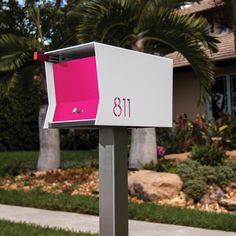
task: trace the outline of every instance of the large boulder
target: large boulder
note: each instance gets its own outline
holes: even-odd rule
[[[130,195],[135,196],[146,201],[150,201],[157,202],[164,199],[171,199],[177,196],[181,190],[183,184],[179,176],[175,174],[158,172],[146,170],[140,170],[129,175],[128,180],[128,186]]]
[[[230,211],[236,211],[236,199],[221,199],[219,202],[219,204],[225,208],[226,209]]]

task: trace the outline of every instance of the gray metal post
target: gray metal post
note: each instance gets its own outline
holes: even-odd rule
[[[100,236],[128,236],[128,205],[127,162],[127,129],[122,127],[101,127],[99,131],[99,166],[100,184],[99,205],[100,227]]]

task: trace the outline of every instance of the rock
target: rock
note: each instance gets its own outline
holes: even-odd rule
[[[202,198],[200,202],[205,205],[206,204],[210,204],[211,199],[210,198],[209,194],[207,192]]]
[[[225,208],[226,209],[230,211],[235,211],[236,209],[236,199],[223,199],[219,201],[219,204]]]
[[[178,162],[185,161],[191,159],[191,153],[189,152],[185,152],[187,153],[172,154],[166,155],[165,154],[164,159]]]
[[[225,192],[227,192],[229,194],[231,190],[229,186],[226,186],[225,188]]]
[[[194,204],[194,200],[191,198],[189,199],[188,200],[186,205],[188,206],[192,206]]]
[[[152,201],[156,202],[160,200],[169,199],[176,197],[179,193],[181,189],[183,184],[179,176],[175,174],[166,173],[162,173],[146,170],[141,170],[129,175],[128,180],[128,186],[130,195],[135,196],[145,201]]]
[[[215,194],[216,198],[216,200],[219,200],[217,201],[222,200],[220,199],[224,196],[224,192],[220,189],[218,189]]]
[[[174,198],[170,200],[169,200],[168,204],[175,206],[184,207],[186,206],[186,202],[185,199],[181,199],[178,197],[176,197]]]
[[[236,189],[236,183],[234,182],[233,181],[230,185],[231,188]]]
[[[226,155],[231,159],[236,159],[236,150],[231,150],[233,151],[226,151]]]

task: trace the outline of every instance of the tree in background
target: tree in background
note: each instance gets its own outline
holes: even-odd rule
[[[83,43],[91,41],[96,41],[144,52],[152,53],[160,55],[164,55],[174,51],[178,51],[188,60],[194,71],[199,83],[201,89],[199,102],[206,101],[212,85],[213,77],[213,67],[206,53],[207,48],[212,52],[217,52],[216,44],[217,40],[208,34],[207,25],[207,21],[201,17],[197,18],[194,16],[184,15],[177,10],[184,5],[186,1],[176,0],[93,0],[87,1],[82,1],[78,12],[81,17],[77,30],[77,35],[78,43]],[[130,168],[138,168],[151,162],[157,163],[156,138],[155,128],[132,129],[130,160]],[[196,1],[187,1],[191,3]]]
[[[54,169],[59,167],[60,163],[60,155],[59,134],[59,130],[45,130],[42,128],[47,108],[47,96],[45,82],[44,65],[39,62],[33,61],[33,55],[34,51],[44,51],[53,48],[58,48],[63,41],[63,46],[67,44],[70,45],[73,41],[73,37],[70,36],[73,25],[68,24],[69,21],[70,9],[66,6],[59,8],[52,3],[47,3],[43,5],[35,6],[33,1],[27,1],[25,7],[20,7],[16,4],[11,7],[2,1],[1,4],[4,13],[0,14],[0,18],[5,19],[8,15],[11,22],[15,22],[15,28],[11,28],[14,24],[10,25],[7,20],[1,23],[4,27],[0,34],[0,67],[1,79],[8,84],[5,89],[11,87],[17,81],[35,80],[38,81],[40,89],[40,98],[41,102],[39,116],[40,152],[37,166],[38,170]],[[18,18],[12,19],[10,14],[14,15],[13,11],[17,9],[22,15],[21,22],[18,22]],[[8,2],[14,4],[14,0]]]

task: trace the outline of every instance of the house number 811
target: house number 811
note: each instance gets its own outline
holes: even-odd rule
[[[131,109],[131,103],[129,98],[123,98],[118,97],[114,98],[113,114],[117,117],[122,117],[120,116],[127,118],[125,117],[129,117],[131,116],[131,112],[130,107]]]

